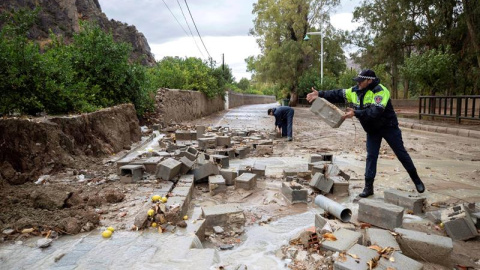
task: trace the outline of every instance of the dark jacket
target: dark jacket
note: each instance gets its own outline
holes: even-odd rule
[[[273,114],[275,118],[275,125],[276,127],[280,127],[282,126],[282,122],[286,122],[288,118],[289,114],[293,117],[293,110],[291,107],[285,106],[280,106],[273,109]]]
[[[362,126],[367,133],[374,133],[386,127],[398,126],[398,120],[392,104],[388,90],[380,85],[379,79],[377,78],[365,89],[359,90],[357,86],[351,88],[351,92],[344,89],[325,91],[319,91],[319,97],[325,98],[327,100],[332,103],[346,103],[355,110],[355,115],[359,120]],[[352,95],[356,94],[357,100],[353,102],[349,101],[346,95],[347,91],[353,94]],[[378,102],[377,96],[381,97],[380,100],[384,102]]]

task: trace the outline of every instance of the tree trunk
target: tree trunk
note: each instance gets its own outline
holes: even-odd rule
[[[466,17],[466,20],[468,31],[472,45],[474,49],[477,60],[477,64],[479,68],[480,66],[480,48],[477,42],[477,36],[476,38],[475,28],[473,24],[473,15],[471,12],[472,6],[471,8],[470,3],[476,3],[473,1],[469,2],[468,0],[462,0],[463,5]]]
[[[404,79],[403,82],[404,90],[403,99],[408,99],[409,89],[409,81],[408,79]]]
[[[291,107],[295,107],[297,106],[298,96],[297,92],[297,88],[296,86],[292,86],[290,90],[290,97],[289,106]]]

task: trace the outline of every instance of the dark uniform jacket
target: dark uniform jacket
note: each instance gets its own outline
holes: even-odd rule
[[[332,103],[346,103],[355,110],[355,115],[359,120],[362,126],[367,133],[374,133],[386,127],[398,126],[398,120],[390,99],[390,94],[388,89],[380,83],[379,79],[377,78],[365,89],[359,90],[357,86],[347,89],[342,89],[326,91],[319,91],[319,97],[324,98]]]

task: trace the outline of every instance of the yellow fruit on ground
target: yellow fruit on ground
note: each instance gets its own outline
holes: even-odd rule
[[[108,229],[107,230],[112,232],[112,233],[116,230],[112,227],[110,226],[106,228]]]
[[[152,201],[155,202],[156,202],[162,199],[163,198],[159,195],[156,195],[152,196]]]
[[[157,227],[157,223],[154,222],[150,225],[153,227]]]
[[[182,218],[185,220],[189,219],[188,218],[188,216],[186,215]]]
[[[162,202],[165,203],[166,203],[168,199],[166,198],[168,197],[162,197]]]
[[[106,238],[110,238],[112,234],[112,231],[108,230],[106,230],[102,232],[102,237]]]
[[[150,216],[153,216],[154,214],[154,210],[153,209],[149,209],[147,213],[149,217]]]

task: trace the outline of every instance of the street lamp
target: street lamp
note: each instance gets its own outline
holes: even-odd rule
[[[323,85],[323,34],[320,32],[307,32],[304,39],[306,41],[310,40],[309,36],[307,35],[320,35],[321,37],[321,51],[320,55],[321,59],[321,85]]]

